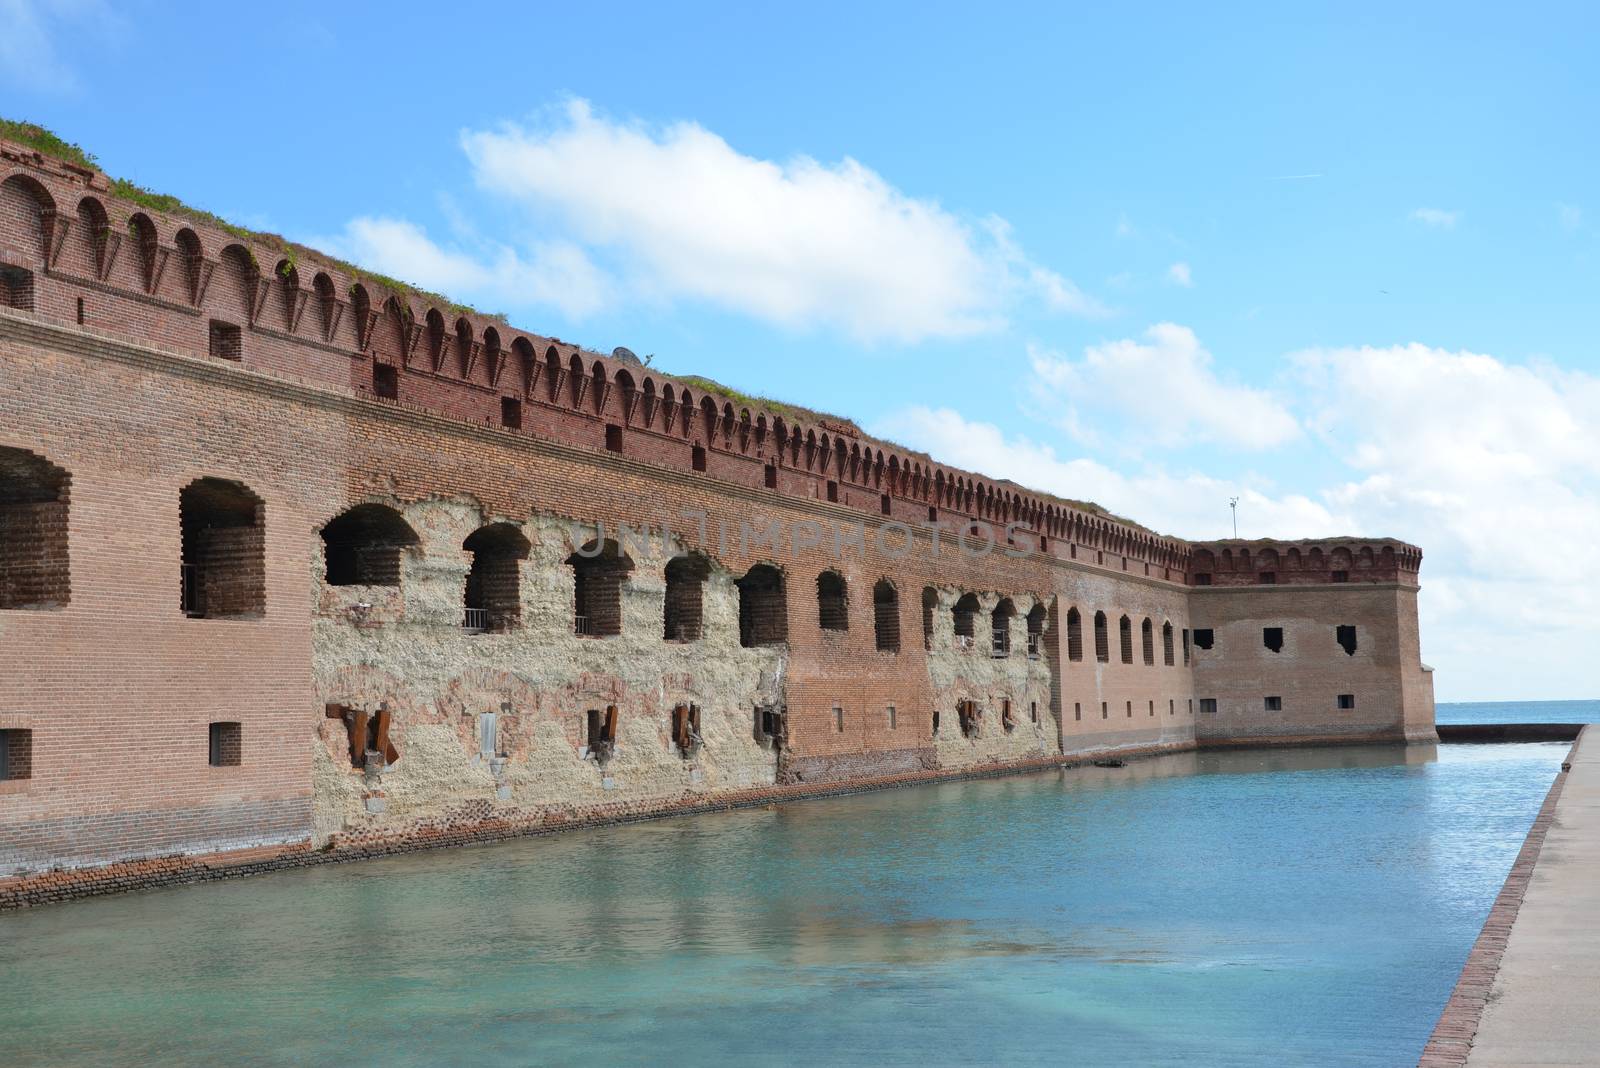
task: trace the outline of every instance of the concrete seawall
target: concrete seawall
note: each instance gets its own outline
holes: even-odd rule
[[[1513,723],[1509,724],[1438,724],[1436,729],[1440,743],[1491,743],[1514,742],[1575,741],[1585,726],[1577,723]]]
[[[1423,1068],[1458,1068],[1462,1066],[1567,1066],[1600,1064],[1600,1015],[1593,1010],[1600,1001],[1600,863],[1600,745],[1593,725],[1584,727],[1556,778],[1473,948],[1418,1064]],[[1521,733],[1487,740],[1554,740]],[[1555,725],[1514,725],[1522,731]],[[1486,727],[1478,730],[1506,730],[1510,727]]]

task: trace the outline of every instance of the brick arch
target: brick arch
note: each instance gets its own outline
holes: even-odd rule
[[[313,278],[313,296],[317,299],[324,341],[331,341],[342,314],[340,305],[333,280],[327,272],[319,271]]]
[[[48,262],[56,215],[56,201],[47,188],[29,174],[14,172],[0,181],[0,248],[31,263]]]
[[[104,279],[110,265],[109,261],[110,249],[113,239],[109,216],[102,202],[94,195],[85,195],[79,199],[75,209],[77,235],[74,242],[82,269],[96,278]],[[120,246],[120,235],[115,239]]]
[[[183,284],[185,297],[190,304],[198,305],[202,298],[202,274],[206,267],[203,245],[196,231],[189,227],[183,227],[174,235],[174,245],[178,260],[177,264]]]
[[[40,454],[17,448],[0,447],[0,609],[50,609],[69,604],[71,596],[68,530],[71,475]]]
[[[304,298],[301,287],[298,269],[291,261],[286,258],[280,260],[274,268],[274,277],[279,295],[279,304],[284,328],[291,333],[297,329]],[[181,249],[182,237],[181,232],[177,241]]]

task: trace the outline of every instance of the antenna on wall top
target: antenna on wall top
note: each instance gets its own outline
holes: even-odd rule
[[[1233,533],[1234,540],[1238,538],[1237,513],[1237,505],[1240,499],[1238,496],[1229,498],[1229,505],[1232,513]]]

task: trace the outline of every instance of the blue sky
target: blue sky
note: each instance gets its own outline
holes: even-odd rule
[[[1227,497],[1241,495],[1241,535],[1389,534],[1424,546],[1423,645],[1441,699],[1600,697],[1591,653],[1600,614],[1600,362],[1595,311],[1600,290],[1600,80],[1593,72],[1600,17],[1594,5],[1335,5],[1285,12],[1286,5],[1063,9],[1062,5],[643,6],[430,5],[373,12],[288,2],[194,15],[190,4],[0,1],[0,114],[39,121],[96,153],[105,169],[257,228],[276,230],[511,316],[518,325],[603,349],[626,344],[660,366],[851,416],[873,430],[969,467],[1108,506],[1165,532],[1199,538],[1227,533]]]

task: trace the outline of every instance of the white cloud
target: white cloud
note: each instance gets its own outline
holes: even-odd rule
[[[1007,435],[993,424],[968,420],[954,409],[914,407],[894,413],[872,426],[871,432],[927,452],[954,465],[1070,499],[1090,501],[1151,528],[1191,538],[1226,537],[1232,532],[1228,497],[1241,496],[1241,513],[1249,517],[1251,536],[1298,537],[1351,533],[1354,519],[1299,494],[1276,495],[1268,481],[1252,475],[1238,480],[1224,480],[1201,474],[1173,474],[1157,466],[1130,476],[1089,457],[1061,458],[1052,447],[1022,435]]]
[[[1414,220],[1434,228],[1443,229],[1454,229],[1462,214],[1458,211],[1448,211],[1435,208],[1418,208],[1413,211],[1410,216]]]
[[[570,318],[580,319],[602,308],[609,300],[610,281],[590,261],[582,249],[568,242],[534,243],[527,259],[512,249],[501,246],[488,248],[486,262],[463,252],[444,249],[430,239],[422,229],[404,220],[363,217],[351,221],[342,235],[314,240],[316,245],[381,272],[447,295],[503,302],[544,304],[558,309]]]
[[[1170,445],[1207,441],[1253,449],[1280,445],[1300,435],[1299,423],[1284,405],[1263,390],[1222,381],[1213,368],[1213,358],[1188,328],[1165,322],[1146,330],[1144,343],[1128,339],[1088,347],[1079,361],[1043,349],[1029,348],[1037,399],[1082,439],[1094,440],[1078,398],[1091,398],[1094,413],[1115,413],[1135,435],[1119,435],[1119,439]]]
[[[1583,211],[1579,206],[1558,202],[1556,208],[1561,226],[1568,231],[1575,231],[1581,226],[1583,218]]]
[[[1193,283],[1191,270],[1188,264],[1184,262],[1176,262],[1168,268],[1167,276],[1170,281],[1182,287],[1191,287]]]
[[[1014,301],[1028,297],[1064,314],[1103,315],[1107,310],[1063,277],[1027,259],[1012,240],[1005,222],[991,218],[970,224],[928,199],[908,195],[853,158],[826,164],[804,156],[781,163],[741,154],[716,134],[688,121],[657,130],[598,117],[582,100],[571,103],[556,121],[538,130],[512,125],[462,136],[480,187],[516,200],[564,226],[584,245],[616,256],[626,284],[642,297],[701,300],[788,327],[836,326],[863,340],[914,341],[931,337],[957,337],[997,329]]]

